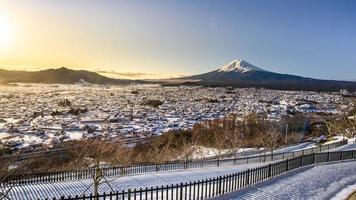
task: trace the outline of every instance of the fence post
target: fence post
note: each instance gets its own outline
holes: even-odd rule
[[[316,154],[315,152],[313,155],[313,164],[315,164],[315,160]]]
[[[247,169],[247,181],[246,179],[247,186],[250,185],[250,179],[249,181],[250,177],[250,169]]]
[[[131,200],[131,189],[128,189],[128,200]]]
[[[289,159],[286,159],[286,171],[290,170],[289,169]]]
[[[272,169],[271,164],[269,164],[268,169],[268,177],[271,177],[271,173]]]
[[[184,199],[183,198],[183,183],[181,183],[180,186],[180,194],[179,197],[180,195],[180,200]]]
[[[218,187],[218,194],[221,194],[221,186],[222,176],[219,176]]]
[[[300,162],[300,166],[303,166],[304,162],[303,164],[304,153],[300,158],[301,158]]]
[[[327,155],[327,162],[331,161],[330,160],[330,152],[328,150]]]

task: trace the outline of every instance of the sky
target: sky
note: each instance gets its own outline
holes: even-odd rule
[[[19,70],[33,70],[62,67],[95,71],[135,74],[143,73],[154,74],[195,74],[211,71],[237,58],[242,59],[267,70],[316,78],[343,80],[356,80],[356,1],[348,0],[270,0],[169,0],[125,0],[74,0],[0,0],[0,68]]]

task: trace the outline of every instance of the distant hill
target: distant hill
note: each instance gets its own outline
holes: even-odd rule
[[[268,71],[253,65],[241,59],[237,59],[223,66],[216,70],[206,73],[180,78],[180,80],[190,80],[192,85],[217,86],[248,87],[268,88],[272,89],[293,90],[302,90],[325,91],[338,91],[341,89],[346,89],[350,91],[356,91],[356,82],[346,81],[324,80],[309,78],[286,74],[282,74]],[[183,83],[188,84],[188,81]]]
[[[36,83],[53,83],[72,84],[85,81],[86,82],[96,84],[120,84],[139,83],[143,83],[143,81],[138,81],[122,79],[116,79],[110,78],[97,74],[97,73],[84,70],[73,70],[63,67],[61,68],[30,72],[31,71],[12,71],[0,69],[0,83],[6,84],[7,83],[15,82]]]

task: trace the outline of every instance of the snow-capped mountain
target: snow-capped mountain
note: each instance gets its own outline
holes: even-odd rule
[[[243,73],[254,70],[255,71],[266,71],[249,63],[241,59],[237,59],[221,67],[218,71],[221,72],[238,72]]]
[[[181,78],[179,79],[194,80],[194,85],[213,86],[222,86],[245,87],[252,87],[291,90],[307,90],[330,91],[338,91],[341,89],[346,89],[350,91],[356,91],[356,82],[345,81],[323,80],[316,79],[292,75],[276,73],[262,69],[241,59],[237,59],[213,71],[201,74]]]

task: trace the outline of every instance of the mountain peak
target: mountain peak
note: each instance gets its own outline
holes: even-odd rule
[[[235,72],[244,73],[250,71],[266,71],[262,69],[251,64],[244,60],[240,59],[237,59],[221,67],[218,71],[221,72]]]
[[[65,71],[70,70],[69,68],[65,67],[59,67],[61,68],[57,68],[57,70]]]

